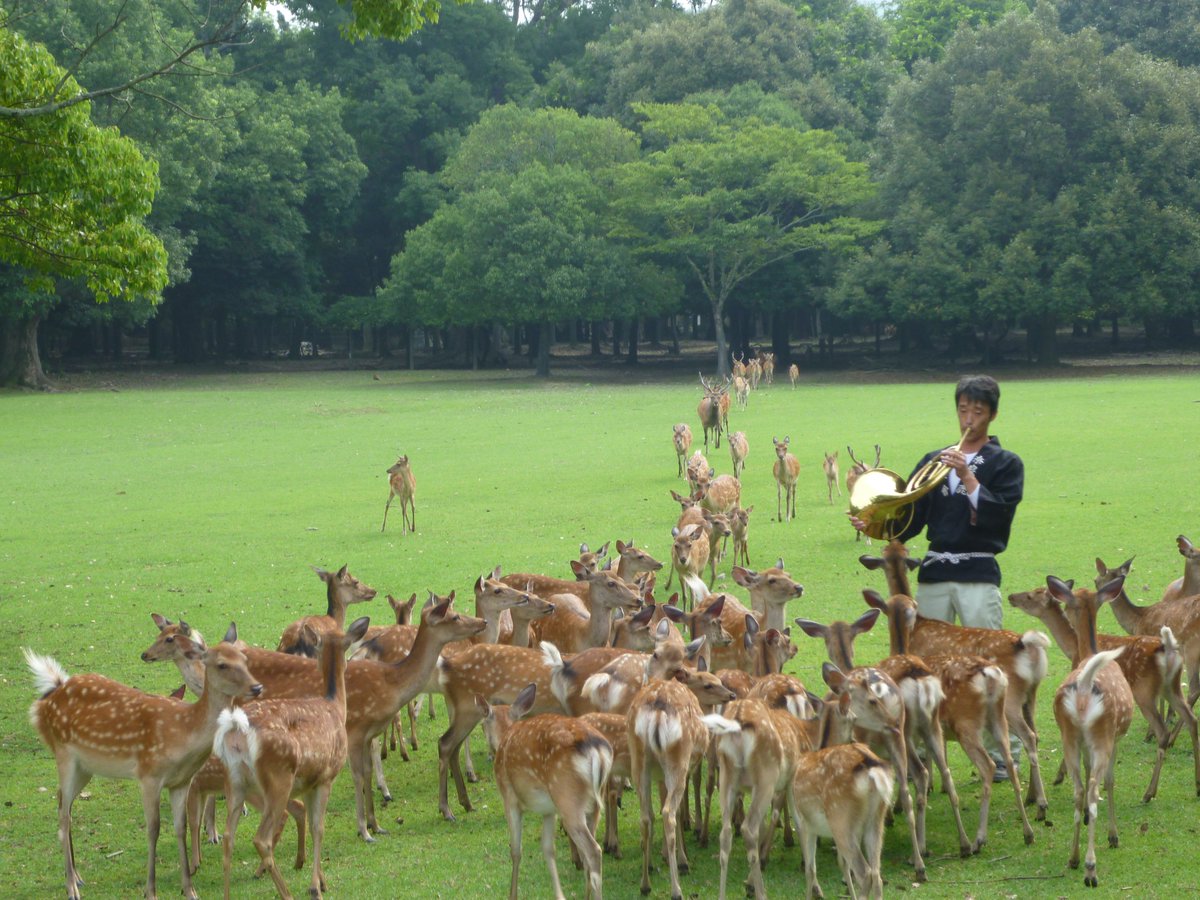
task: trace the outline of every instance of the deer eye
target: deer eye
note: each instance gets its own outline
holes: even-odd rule
[[[218,669],[223,670],[224,670],[228,669],[228,665],[223,662],[218,664]]]
[[[165,639],[165,643],[170,643],[174,642],[175,638],[172,636],[170,636]]]

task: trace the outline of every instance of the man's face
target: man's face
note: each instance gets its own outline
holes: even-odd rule
[[[957,412],[960,431],[968,431],[967,440],[971,442],[987,437],[988,427],[996,416],[996,412],[987,404],[982,401],[969,399],[965,395],[958,400],[957,407]]]

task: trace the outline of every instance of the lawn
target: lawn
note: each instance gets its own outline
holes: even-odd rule
[[[0,462],[7,487],[0,524],[0,596],[6,627],[0,640],[0,896],[37,897],[62,894],[61,852],[55,838],[55,765],[26,719],[34,693],[19,647],[51,654],[72,673],[93,671],[159,694],[179,686],[176,670],[138,659],[156,633],[150,613],[185,619],[214,641],[233,620],[245,640],[273,647],[285,623],[324,608],[324,590],[310,566],[348,568],[381,592],[376,602],[354,608],[384,623],[390,614],[383,596],[456,590],[467,611],[475,578],[490,568],[564,575],[581,542],[634,541],[665,560],[677,508],[668,491],[678,488],[671,424],[685,421],[699,434],[694,380],[603,383],[578,375],[540,382],[524,373],[344,373],[160,376],[50,395],[0,394]],[[1050,573],[1090,584],[1096,555],[1113,564],[1137,554],[1129,586],[1134,601],[1156,600],[1183,568],[1174,537],[1196,530],[1198,497],[1185,476],[1191,451],[1200,439],[1200,394],[1191,375],[1120,375],[1072,379],[1006,378],[994,433],[1026,460],[1026,493],[1003,564],[1006,592],[1035,587]],[[750,562],[763,567],[780,558],[807,590],[788,611],[824,622],[858,617],[863,586],[883,587],[882,578],[861,568],[843,497],[827,502],[821,452],[852,446],[861,457],[879,442],[885,464],[905,472],[926,449],[956,442],[951,376],[924,376],[910,383],[785,382],[752,394],[747,411],[731,410],[731,426],[750,440],[742,503],[751,505]],[[916,888],[906,867],[907,833],[894,826],[886,837],[884,873],[889,889],[933,897],[1180,895],[1192,889],[1197,805],[1185,740],[1168,754],[1157,801],[1139,803],[1154,757],[1139,719],[1119,750],[1116,797],[1122,848],[1109,850],[1100,827],[1099,891],[1084,891],[1081,873],[1066,869],[1072,815],[1070,789],[1048,785],[1051,825],[1037,824],[1035,845],[1024,847],[1007,785],[993,792],[991,838],[978,857],[959,860],[947,802],[935,794],[929,810],[928,883]],[[422,720],[422,746],[411,762],[386,761],[395,802],[383,812],[391,832],[369,847],[356,839],[349,774],[336,783],[327,822],[326,871],[332,896],[489,897],[504,892],[509,876],[506,830],[481,740],[474,740],[483,781],[471,789],[478,810],[443,823],[436,808],[436,738],[446,724],[439,698],[437,721]],[[145,879],[145,842],[136,784],[97,779],[75,807],[75,847],[86,898],[134,896]],[[381,535],[387,466],[406,452],[417,479],[416,535],[402,537],[397,509]],[[624,860],[605,859],[605,886],[610,897],[635,897],[640,874],[635,797],[629,794],[620,821]],[[774,522],[771,438],[788,436],[801,465],[796,521]],[[1050,699],[1069,666],[1055,648],[1038,711],[1043,770],[1051,778],[1061,755]],[[234,896],[274,897],[270,881],[254,881],[253,814],[238,833]],[[768,892],[795,895],[804,889],[799,848],[778,847],[765,875]],[[688,844],[693,868],[682,884],[688,896],[716,896],[716,830],[707,850]],[[534,823],[528,820],[521,896],[549,896]],[[977,816],[979,786],[964,755],[950,750],[969,833]],[[821,644],[799,634],[800,652],[787,670],[820,687]],[[159,841],[159,890],[173,897],[180,882],[169,824]],[[210,898],[222,890],[219,851],[207,847],[196,888]],[[862,662],[887,655],[886,632],[879,625],[857,647]],[[827,895],[838,895],[837,865],[825,846],[820,871]],[[560,839],[560,869],[569,895],[584,889]],[[746,874],[740,839],[731,862],[731,888]],[[719,473],[732,470],[725,442],[708,457]],[[1020,631],[1040,624],[1009,608],[1005,625]],[[653,876],[654,897],[669,893],[664,867]],[[309,873],[288,872],[290,886],[303,892]],[[288,826],[279,858],[290,858],[295,836]],[[1107,610],[1100,625],[1118,630]]]

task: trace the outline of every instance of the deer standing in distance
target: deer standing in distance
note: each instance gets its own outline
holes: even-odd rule
[[[799,475],[800,465],[796,457],[789,452],[790,436],[786,436],[782,443],[772,436],[772,440],[777,458],[773,466],[773,473],[777,486],[777,522],[790,521],[795,515],[795,506],[796,484]]]
[[[748,531],[749,519],[754,510],[754,505],[745,508],[739,507],[734,509],[730,514],[730,523],[733,542],[733,564],[738,565],[749,566],[748,551]]]
[[[1183,698],[1181,686],[1182,657],[1181,648],[1169,626],[1162,626],[1160,637],[1095,635],[1099,650],[1126,648],[1116,661],[1132,690],[1135,703],[1150,727],[1151,735],[1159,746],[1154,771],[1142,799],[1145,804],[1154,798],[1166,748],[1170,745],[1170,735],[1157,705],[1162,700],[1187,724],[1192,738],[1196,788],[1200,797],[1200,754],[1196,740],[1197,726],[1195,717]],[[1060,601],[1052,596],[1048,587],[1042,586],[1033,590],[1009,595],[1010,604],[1039,619],[1047,626],[1055,641],[1074,667],[1079,664],[1077,634]],[[1092,602],[1089,590],[1074,589],[1080,603]],[[1061,783],[1066,773],[1065,759],[1053,783]]]
[[[223,844],[224,889],[226,900],[230,897],[233,846],[244,803],[250,794],[261,796],[264,811],[253,841],[264,869],[271,877],[281,898],[292,897],[273,857],[276,840],[293,797],[304,799],[313,849],[313,860],[309,896],[319,899],[327,888],[322,863],[325,813],[333,781],[346,763],[348,750],[346,722],[347,700],[345,678],[347,649],[365,634],[370,620],[362,616],[343,633],[339,629],[325,634],[318,663],[324,690],[321,696],[302,698],[269,698],[221,713],[211,748],[226,768],[227,821]]]
[[[1061,733],[1064,758],[1074,786],[1074,830],[1068,864],[1070,868],[1079,868],[1080,823],[1086,821],[1088,832],[1084,885],[1096,887],[1095,825],[1098,814],[1100,778],[1104,780],[1109,817],[1108,839],[1111,848],[1119,846],[1114,799],[1116,745],[1131,725],[1134,700],[1130,687],[1119,667],[1108,664],[1126,652],[1126,648],[1098,651],[1095,629],[1095,614],[1100,605],[1110,600],[1123,589],[1123,577],[1118,577],[1089,597],[1079,598],[1066,583],[1053,576],[1047,576],[1047,585],[1052,595],[1064,605],[1075,620],[1078,656],[1081,661],[1058,688],[1054,700],[1054,714]],[[1086,785],[1081,773],[1081,766],[1087,770]]]
[[[835,487],[840,498],[842,494],[839,479],[838,451],[835,450],[833,454],[823,453],[823,460],[822,467],[826,478],[828,499],[831,506],[833,502],[832,497]]]
[[[348,605],[373,600],[377,591],[359,580],[348,571],[348,565],[344,565],[334,574],[319,567],[312,567],[318,578],[325,583],[327,591],[327,611],[324,615],[306,616],[285,627],[276,650],[291,653],[316,658],[319,648],[312,641],[311,635],[316,634],[318,644],[322,636],[335,630],[340,631],[345,627],[346,609]],[[303,640],[302,635],[305,625],[311,630],[309,640]]]
[[[762,377],[767,386],[772,386],[776,360],[774,352],[762,352],[760,362],[762,373]]]
[[[733,479],[739,479],[745,465],[745,461],[748,456],[749,450],[748,442],[743,431],[735,431],[729,437],[729,444],[733,467]]]
[[[733,377],[746,375],[746,364],[744,358],[744,353],[731,354],[731,373]]]
[[[1123,588],[1111,599],[1110,605],[1119,625],[1131,635],[1158,636],[1163,626],[1169,626],[1181,646],[1188,685],[1187,705],[1192,708],[1200,697],[1200,595],[1181,596],[1174,599],[1144,606],[1134,605]],[[1109,569],[1099,557],[1095,561],[1097,573],[1096,582],[1097,588],[1118,577],[1127,577],[1132,564],[1132,558],[1115,569]],[[1177,735],[1182,720],[1174,724],[1172,739]]]
[[[542,849],[556,900],[564,900],[555,857],[555,819],[561,819],[568,836],[584,860],[588,897],[602,898],[602,851],[594,836],[602,802],[601,792],[608,781],[613,762],[613,748],[601,733],[582,720],[561,715],[540,715],[527,719],[523,717],[534,708],[537,686],[534,682],[520,692],[509,709],[510,726],[496,749],[494,771],[508,826],[511,863],[510,900],[518,900],[518,878],[521,855],[523,814],[528,811],[542,814]],[[485,717],[490,710],[486,697],[476,697],[479,713]]]
[[[715,433],[715,447],[719,448],[723,424],[723,408],[727,412],[729,400],[728,395],[729,382],[722,385],[714,385],[707,381],[701,373],[700,382],[704,390],[704,395],[697,407],[697,412],[704,434],[704,452],[708,453],[710,432]]]
[[[800,372],[798,365],[792,362],[788,369],[788,374],[792,389],[794,390],[797,384],[799,378]]]
[[[747,375],[752,390],[757,390],[762,378],[762,366],[760,361],[756,357],[747,363]]]
[[[72,831],[72,806],[93,776],[135,779],[139,782],[148,846],[147,898],[156,898],[156,848],[160,827],[160,799],[163,788],[169,792],[184,897],[195,900],[187,849],[186,801],[189,783],[210,755],[220,713],[238,699],[251,699],[263,691],[251,674],[244,654],[226,640],[207,650],[191,646],[187,652],[203,658],[205,673],[201,695],[194,704],[146,693],[93,673],[70,676],[56,660],[24,649],[25,660],[34,677],[38,698],[29,710],[30,721],[55,758],[58,775],[58,836],[62,847],[67,897],[78,900],[83,882],[75,866]]]
[[[415,479],[407,455],[403,455],[387,470],[389,485],[389,496],[386,504],[381,533],[385,530],[388,511],[393,500],[398,498],[401,506],[402,520],[402,535],[409,532],[415,533]]]
[[[673,443],[677,459],[678,477],[684,477],[685,464],[692,445],[692,433],[688,425],[684,423],[678,423],[673,426]]]
[[[923,658],[936,654],[979,656],[992,660],[1000,666],[1008,680],[1005,714],[1011,732],[1015,733],[1025,748],[1030,761],[1030,776],[1026,804],[1037,802],[1037,821],[1044,821],[1047,805],[1036,752],[1037,740],[1035,721],[1037,689],[1047,673],[1048,663],[1046,652],[1050,642],[1046,635],[1032,629],[1021,634],[1001,629],[965,628],[916,615],[912,620],[906,609],[916,609],[908,577],[909,571],[920,567],[920,562],[911,558],[903,542],[893,540],[886,544],[880,557],[865,555],[859,557],[860,564],[870,570],[883,569],[891,597],[884,605],[892,634],[907,628],[907,651]],[[868,604],[876,604],[868,597]]]
[[[743,411],[747,408],[750,385],[748,379],[743,375],[735,374],[732,379],[732,387],[735,395],[738,408]]]

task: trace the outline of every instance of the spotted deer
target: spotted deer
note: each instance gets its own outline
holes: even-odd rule
[[[800,465],[796,457],[789,452],[790,436],[785,436],[784,442],[780,442],[776,438],[772,438],[777,459],[773,466],[773,473],[777,486],[777,520],[781,522],[790,520],[795,517],[795,505],[796,485],[799,475]]]
[[[1179,535],[1176,540],[1178,549],[1185,562],[1183,576],[1171,582],[1163,593],[1162,602],[1200,594],[1200,548],[1196,548],[1185,535]]]
[[[678,423],[673,426],[673,443],[677,459],[678,477],[684,477],[685,464],[692,445],[692,433],[688,425],[684,423]]]
[[[733,375],[732,385],[739,410],[746,410],[748,403],[748,398],[750,390],[750,383],[744,375],[738,374]]]
[[[415,533],[415,479],[407,455],[402,455],[387,471],[389,482],[389,496],[386,504],[381,533],[385,530],[388,511],[393,500],[399,499],[402,516],[402,535],[409,532]]]
[[[1098,816],[1099,782],[1103,778],[1109,814],[1109,847],[1118,847],[1118,838],[1114,797],[1116,745],[1131,725],[1134,702],[1132,691],[1119,666],[1108,665],[1126,652],[1126,647],[1103,651],[1098,650],[1095,628],[1095,613],[1099,606],[1115,597],[1123,588],[1123,578],[1114,579],[1089,598],[1078,598],[1066,583],[1053,576],[1048,576],[1047,585],[1052,595],[1065,605],[1074,622],[1077,639],[1077,654],[1081,661],[1059,687],[1054,700],[1054,714],[1061,734],[1064,756],[1074,787],[1075,813],[1069,867],[1079,868],[1080,822],[1086,822],[1088,829],[1084,885],[1092,888],[1098,885],[1095,849],[1095,824]],[[1086,769],[1086,784],[1080,769]]]
[[[823,453],[824,459],[822,465],[827,484],[827,492],[830,505],[833,503],[832,496],[836,487],[839,497],[842,495],[839,479],[838,455],[839,451],[835,451],[833,454]]]
[[[704,434],[704,452],[708,452],[710,431],[715,435],[715,447],[719,448],[722,430],[725,424],[729,402],[728,391],[729,386],[728,382],[723,385],[713,385],[700,374],[700,382],[704,390],[704,395],[696,409]]]
[[[773,384],[774,373],[776,361],[775,354],[771,352],[762,352],[760,363],[762,374],[762,379],[768,387]]]
[[[738,481],[745,465],[745,461],[749,452],[748,442],[743,431],[735,431],[729,437],[729,445],[733,467],[733,478]]]
[[[225,640],[211,648],[188,650],[206,665],[201,695],[194,704],[142,692],[94,673],[69,676],[57,661],[26,648],[23,655],[34,678],[38,698],[30,708],[29,719],[55,758],[58,775],[58,836],[62,847],[67,897],[78,900],[83,882],[75,866],[72,830],[72,810],[75,799],[95,775],[139,781],[148,847],[147,897],[156,897],[156,848],[160,827],[160,797],[165,788],[169,793],[184,896],[196,900],[187,851],[186,802],[189,782],[210,756],[220,714],[236,700],[251,699],[263,691],[250,672],[244,653]]]
[[[372,600],[376,596],[377,590],[367,585],[348,572],[348,566],[344,565],[335,574],[318,567],[312,567],[319,579],[325,583],[327,592],[327,612],[323,615],[305,617],[292,623],[285,628],[276,649],[280,652],[295,653],[315,658],[319,648],[313,645],[310,640],[301,640],[302,630],[306,625],[318,638],[335,630],[340,631],[345,627],[346,606]]]

